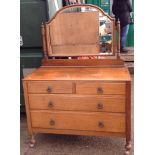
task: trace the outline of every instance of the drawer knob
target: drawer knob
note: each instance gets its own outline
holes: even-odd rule
[[[97,106],[98,109],[103,109],[103,103],[98,103]]]
[[[49,101],[48,106],[50,108],[52,108],[54,105],[52,101]]]
[[[102,94],[103,93],[103,89],[100,87],[97,88],[97,93]]]
[[[98,127],[101,128],[105,127],[104,126],[104,123],[100,121],[98,123]]]
[[[52,88],[49,86],[48,85],[47,92],[50,93],[52,92]]]
[[[52,127],[53,126],[55,125],[55,121],[51,119],[49,123]]]

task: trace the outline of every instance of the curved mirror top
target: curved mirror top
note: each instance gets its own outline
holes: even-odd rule
[[[66,55],[70,56],[93,55],[113,55],[114,53],[114,19],[112,18],[104,12],[99,8],[95,6],[91,5],[71,5],[73,6],[66,7],[57,12],[55,16],[47,24],[52,26],[48,29],[51,37],[50,39],[52,46],[51,44],[52,49],[50,53],[50,55]]]

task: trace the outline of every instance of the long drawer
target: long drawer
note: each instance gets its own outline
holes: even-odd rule
[[[125,131],[125,114],[115,113],[87,112],[79,112],[57,111],[52,111],[52,112],[45,110],[47,111],[34,111],[36,110],[32,111],[31,110],[32,127],[35,128],[42,128],[61,129],[81,130],[92,131],[98,131],[113,132],[117,132],[124,133]]]
[[[58,94],[56,93],[60,94],[58,93],[68,94],[72,93],[72,82],[68,81],[30,81],[32,82],[28,82],[28,92],[31,93],[39,93],[54,94]]]
[[[105,82],[90,82],[80,81],[76,83],[76,93],[79,94],[100,94],[98,95],[107,94],[125,94],[125,83],[121,82],[120,83],[118,82],[119,83]]]
[[[96,95],[78,95],[58,94],[60,95],[52,94],[48,94],[50,95],[44,94],[29,94],[29,99],[30,109],[37,109],[59,110],[70,110],[89,111],[97,111],[116,112],[125,112],[125,96],[123,95],[104,95],[100,96]]]

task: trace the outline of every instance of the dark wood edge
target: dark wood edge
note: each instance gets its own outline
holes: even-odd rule
[[[28,99],[28,94],[27,85],[27,81],[23,81],[23,86],[24,90],[23,88],[24,93],[24,97],[26,110],[27,119],[28,131],[31,137],[32,135],[33,137],[32,125],[31,124],[31,120],[30,109]]]
[[[127,142],[131,141],[131,81],[127,81],[126,84],[126,142],[129,143]]]
[[[43,59],[42,62],[42,66],[59,66],[64,67],[62,66],[69,67],[74,67],[78,66],[77,67],[81,66],[94,67],[105,67],[103,66],[109,67],[116,66],[114,67],[120,66],[118,67],[124,66],[124,61],[121,59],[103,59],[105,60],[99,59],[50,59],[46,60],[48,59]]]
[[[92,56],[103,57],[107,57],[105,58],[115,56],[115,52],[112,51],[112,54],[108,53],[110,54],[103,54],[105,53],[101,54],[100,53],[100,52],[96,54],[88,54],[90,53],[86,54],[73,54],[75,53],[71,54],[52,54],[52,51],[49,56],[52,57],[82,57],[89,56],[87,57]],[[99,47],[98,44],[97,46]],[[82,47],[81,48],[82,50]]]
[[[117,133],[111,132],[107,132],[97,131],[93,131],[77,130],[71,130],[67,129],[69,130],[65,129],[67,130],[63,129],[65,130],[57,129],[49,129],[37,128],[33,128],[33,132],[36,133],[46,133],[61,134],[72,135],[76,135],[91,136],[112,136],[121,137],[125,137],[125,133],[121,133],[115,132]]]

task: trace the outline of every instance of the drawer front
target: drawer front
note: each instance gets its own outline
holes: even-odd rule
[[[32,82],[28,82],[28,92],[31,93],[43,93],[50,94],[61,93],[65,94],[68,93],[72,93],[72,83],[68,81],[30,81]]]
[[[125,83],[113,83],[97,82],[77,82],[76,85],[76,93],[79,94],[96,94],[100,95],[105,94],[125,94]]]
[[[94,112],[70,112],[62,111],[58,112],[54,111],[53,112],[47,111],[31,111],[32,127],[35,128],[41,128],[66,129],[77,130],[96,131],[115,132],[125,133],[125,114],[114,113]]]
[[[70,110],[89,111],[98,111],[117,112],[125,112],[125,96],[123,95],[106,95],[102,96],[94,95],[84,95],[86,96],[80,95],[57,95],[53,94],[49,95],[43,94],[31,94],[30,93],[29,98],[30,109],[38,109],[65,110]]]

